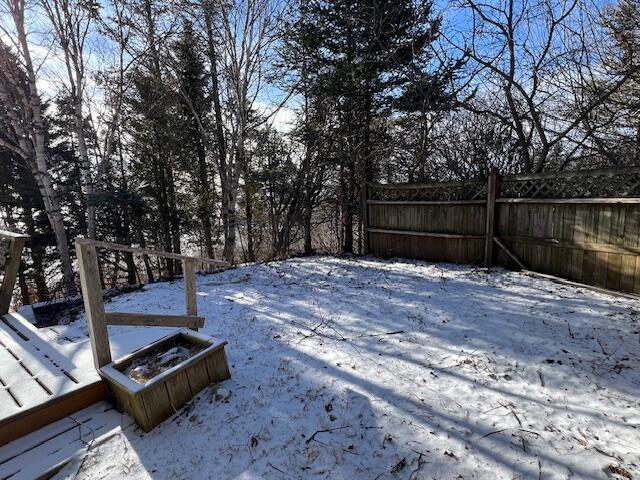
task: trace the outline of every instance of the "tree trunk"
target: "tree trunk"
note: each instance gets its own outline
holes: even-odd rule
[[[93,203],[94,187],[91,171],[91,166],[85,139],[84,134],[84,125],[82,103],[82,99],[76,94],[75,104],[76,132],[78,143],[78,148],[81,161],[81,179],[85,190],[87,229],[87,236],[92,239],[96,239],[96,208]]]
[[[43,265],[45,252],[43,246],[39,243],[36,230],[31,207],[23,203],[23,218],[26,228],[26,233],[31,237],[30,246],[34,283],[35,283],[38,302],[43,302],[49,300],[50,295],[46,280],[45,270]]]
[[[211,199],[211,191],[208,177],[206,161],[206,154],[202,139],[198,143],[197,151],[198,161],[198,174],[199,182],[201,186],[199,206],[200,213],[203,229],[203,233],[207,258],[214,258],[212,235],[212,225],[211,220],[212,216]]]
[[[167,172],[166,170],[168,193],[171,238],[171,251],[175,253],[181,253],[180,230],[180,222],[176,198],[173,171],[171,164],[167,161]],[[174,274],[177,276],[181,275],[182,271],[182,262],[175,260],[174,262]]]
[[[24,25],[24,3],[17,2],[13,5],[12,14],[22,54],[23,66],[27,74],[29,93],[28,103],[30,109],[32,136],[32,149],[25,146],[25,152],[33,151],[34,161],[30,162],[31,169],[41,194],[49,221],[53,229],[61,263],[62,279],[67,294],[72,295],[77,293],[69,246],[59,201],[47,166],[45,141],[47,130],[44,120],[40,96],[38,92],[35,71],[31,57],[26,33]],[[26,139],[22,139],[22,144],[26,143]]]
[[[253,225],[253,186],[250,177],[250,173],[247,161],[243,167],[244,175],[244,185],[245,207],[246,232],[247,240],[247,260],[250,262],[255,262],[254,240]]]
[[[222,113],[218,75],[218,58],[216,50],[211,13],[212,7],[208,1],[203,7],[207,36],[210,71],[215,122],[215,134],[218,153],[217,164],[221,188],[221,214],[223,227],[224,243],[223,257],[226,261],[233,263],[235,243],[235,218],[232,222],[230,217],[235,214],[230,182],[231,173],[228,169],[227,158],[227,150]]]

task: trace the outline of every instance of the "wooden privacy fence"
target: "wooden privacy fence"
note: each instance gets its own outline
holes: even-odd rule
[[[629,168],[521,175],[498,176],[496,172],[486,179],[462,182],[421,184],[368,184],[364,190],[365,208],[363,217],[365,228],[365,246],[368,252],[383,257],[395,256],[447,262],[497,264],[512,268],[520,268],[566,278],[578,282],[623,292],[640,293],[640,167]]]

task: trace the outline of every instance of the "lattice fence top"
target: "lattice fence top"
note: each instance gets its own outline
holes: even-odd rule
[[[369,184],[369,199],[376,201],[458,201],[481,200],[486,199],[487,193],[487,185],[485,180],[480,181],[454,182],[444,183],[422,184],[391,184],[387,185],[377,184]]]
[[[534,175],[511,175],[501,177],[499,197],[506,198],[541,198],[554,199],[577,198],[611,198],[640,197],[640,168],[632,168],[549,173]]]

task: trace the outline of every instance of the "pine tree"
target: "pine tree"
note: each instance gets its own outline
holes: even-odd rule
[[[176,58],[176,87],[178,91],[179,107],[179,115],[174,119],[176,130],[179,134],[179,138],[183,168],[194,178],[196,187],[196,221],[200,226],[207,256],[213,259],[213,235],[212,228],[214,193],[207,160],[207,133],[210,127],[208,117],[211,107],[211,103],[207,95],[207,86],[206,73],[198,42],[190,22],[185,21],[180,38],[174,49]]]
[[[313,82],[313,91],[324,103],[333,105],[339,139],[336,143],[339,207],[342,226],[342,252],[354,252],[354,220],[358,211],[360,183],[373,181],[377,177],[378,164],[375,160],[376,131],[383,131],[381,120],[389,117],[393,99],[405,87],[418,79],[422,81],[430,75],[423,65],[428,64],[430,43],[436,38],[440,25],[439,19],[431,18],[431,2],[416,2],[412,0],[314,0],[299,3],[296,20],[288,25],[289,46],[284,52],[296,58],[304,57],[303,70],[299,71],[305,82]]]

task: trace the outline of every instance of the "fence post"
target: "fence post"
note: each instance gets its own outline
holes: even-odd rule
[[[362,223],[363,245],[363,254],[369,254],[369,221],[368,196],[368,185],[366,180],[362,181],[361,196],[361,207]]]
[[[486,217],[485,246],[484,262],[485,266],[489,267],[493,265],[493,238],[495,233],[496,199],[498,187],[498,172],[494,168],[487,180],[487,194]]]
[[[25,241],[29,237],[23,236],[17,236],[10,238],[8,263],[4,266],[4,276],[2,284],[0,286],[0,316],[8,313],[15,284],[21,261],[22,252]]]
[[[112,360],[106,322],[97,255],[95,245],[83,244],[81,239],[77,239],[75,243],[79,267],[82,293],[89,330],[94,362],[97,369],[111,362]]]
[[[197,314],[196,278],[195,275],[196,266],[194,261],[190,259],[185,259],[183,262],[183,274],[185,285],[185,293],[186,313],[190,316],[196,316]],[[197,331],[197,327],[192,329]]]

